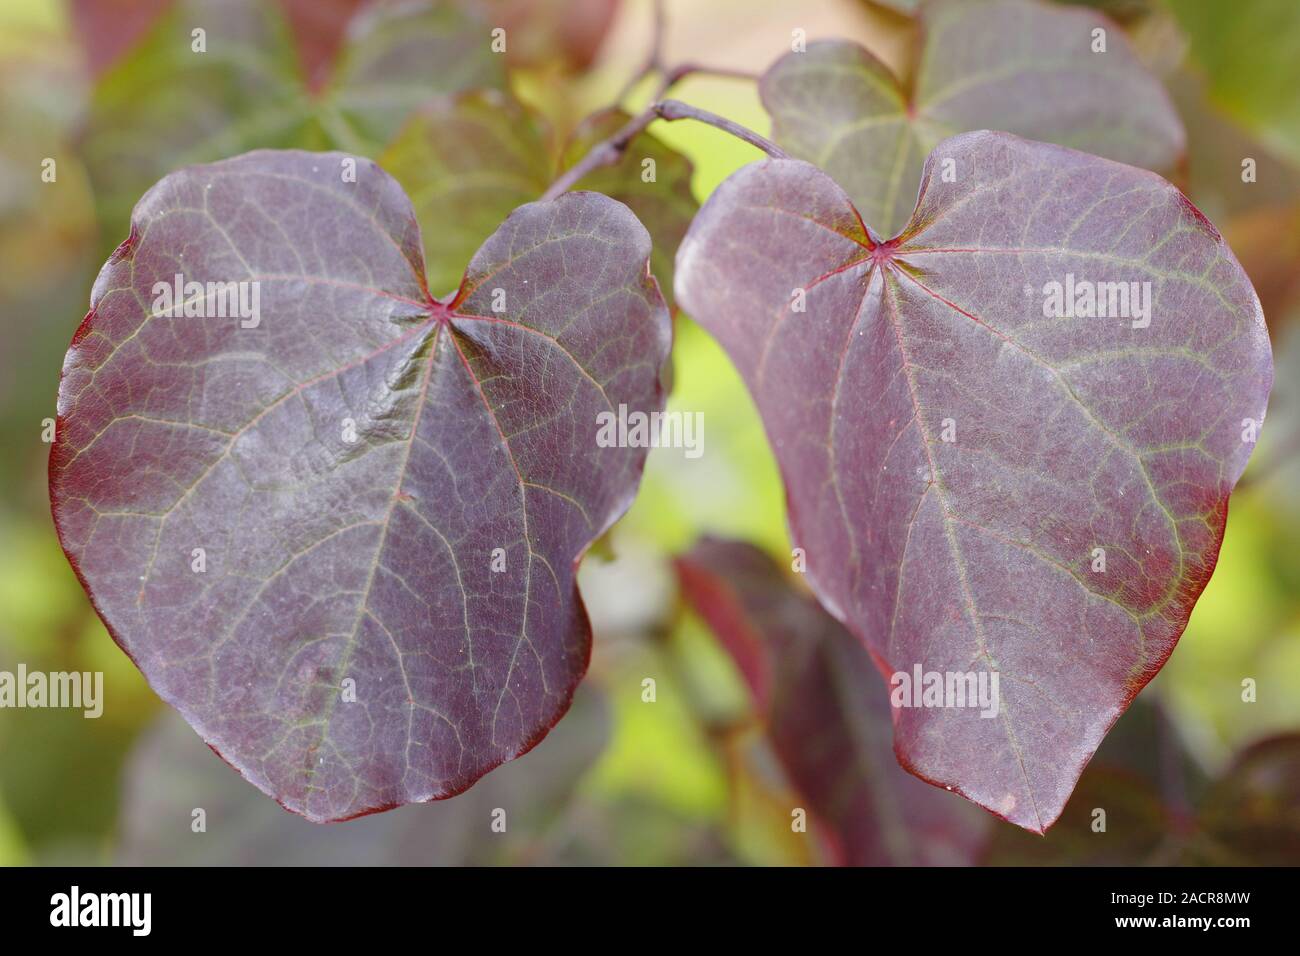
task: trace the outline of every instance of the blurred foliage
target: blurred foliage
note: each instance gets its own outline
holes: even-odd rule
[[[581,570],[596,637],[588,698],[530,755],[493,773],[462,797],[320,829],[293,818],[222,765],[156,697],[101,627],[60,551],[49,519],[43,420],[52,418],[61,358],[83,314],[102,253],[124,238],[126,211],[148,184],[177,165],[275,144],[372,152],[405,184],[420,212],[438,294],[450,291],[476,241],[516,204],[537,197],[556,170],[617,120],[603,111],[647,53],[651,12],[647,0],[486,0],[447,0],[428,23],[506,24],[515,44],[507,84],[495,60],[429,72],[419,44],[447,34],[369,20],[342,35],[341,20],[364,2],[229,4],[207,27],[213,59],[200,64],[159,43],[199,0],[8,0],[0,6],[0,574],[0,669],[103,670],[107,703],[99,720],[60,710],[0,710],[0,864],[199,861],[693,863],[817,864],[829,859],[811,835],[791,832],[790,809],[802,800],[772,749],[762,715],[730,657],[700,618],[682,609],[670,561],[706,533],[750,541],[784,565],[790,560],[781,481],[750,397],[720,348],[685,316],[677,316],[671,410],[705,413],[704,456],[655,449],[634,507]],[[1224,232],[1259,288],[1274,337],[1279,381],[1258,451],[1231,505],[1221,561],[1172,660],[1106,742],[1058,827],[1043,840],[993,822],[988,862],[1297,862],[1295,732],[1300,730],[1300,342],[1292,321],[1297,305],[1300,5],[1288,0],[1240,5],[1181,0],[1109,0],[1093,4],[1122,22],[1139,54],[1170,88],[1190,136],[1179,183]],[[911,3],[856,0],[670,0],[665,59],[760,72],[789,48],[792,29],[858,41],[903,75],[912,45]],[[675,239],[694,206],[756,151],[711,127],[657,123],[616,168],[584,184],[622,194],[661,239],[654,271],[667,284]],[[752,82],[692,76],[672,94],[767,133],[767,120]],[[242,11],[248,44],[222,50],[222,24]],[[493,846],[489,816],[504,806],[512,828]],[[647,78],[619,106],[634,113],[654,92]],[[643,189],[641,159],[656,157],[659,190]],[[1108,807],[1107,838],[1091,832],[1091,810]],[[208,834],[191,833],[193,807],[208,809]],[[1159,769],[1173,766],[1185,788],[1171,796]],[[1242,183],[1242,159],[1256,159],[1257,181]],[[521,101],[506,112],[483,109],[509,95]],[[1243,701],[1243,680],[1256,681],[1257,701]],[[1159,708],[1164,744],[1150,743]],[[55,161],[56,180],[42,181],[45,160]],[[157,22],[139,10],[171,10]],[[479,151],[450,150],[452,137]]]
[[[1254,131],[1260,138],[1295,161],[1300,161],[1300,101],[1294,94],[1300,83],[1300,23],[1292,0],[1255,0],[1249,4],[1209,3],[1199,0],[1166,0],[1189,39],[1194,59],[1207,76],[1214,102]]]

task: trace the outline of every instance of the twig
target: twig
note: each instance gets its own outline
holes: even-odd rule
[[[712,112],[672,99],[667,99],[655,104],[658,116],[667,121],[691,119],[713,126],[736,137],[762,151],[773,158],[782,159],[790,158],[786,152],[770,140],[740,124]]]
[[[685,63],[664,71],[664,76],[654,98],[656,100],[662,99],[670,90],[685,78],[696,75],[728,78],[749,81],[757,81],[760,75],[754,72],[735,68],[717,67],[693,63]]]
[[[662,0],[654,0],[653,28],[651,45],[644,63],[624,84],[615,99],[615,103],[622,104],[641,81],[658,72],[663,75],[652,100],[661,100],[680,81],[691,75],[703,75],[752,81],[758,79],[758,74],[751,71],[724,67],[715,67],[694,63],[686,63],[670,68],[663,62],[663,46],[666,28],[666,19]]]
[[[594,170],[616,164],[625,153],[631,141],[655,120],[673,121],[691,119],[716,127],[763,151],[773,158],[790,158],[781,148],[754,131],[712,112],[675,100],[656,101],[631,119],[613,135],[597,144],[577,163],[556,179],[541,197],[542,201],[553,199],[562,194]]]

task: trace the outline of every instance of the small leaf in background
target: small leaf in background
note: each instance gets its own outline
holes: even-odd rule
[[[346,39],[324,86],[309,86],[307,69],[317,78],[324,73],[323,44],[317,33],[295,43],[282,5],[244,0],[176,0],[144,37],[97,82],[82,146],[108,237],[121,234],[133,202],[157,179],[180,166],[218,159],[261,147],[337,148],[367,155],[377,154],[414,110],[436,96],[471,88],[505,86],[503,58],[491,52],[489,28],[451,0],[412,4],[385,2],[365,6],[347,25]]]
[[[69,0],[68,6],[72,32],[83,52],[90,76],[95,79],[101,76],[144,37],[159,18],[171,7],[175,0]]]
[[[590,192],[516,209],[474,256],[454,302],[429,297],[414,212],[398,184],[374,164],[340,154],[262,151],[172,174],[141,198],[129,237],[103,269],[64,366],[50,488],[62,544],[107,626],[159,693],[250,781],[313,821],[332,820],[453,794],[536,743],[563,714],[590,655],[590,630],[574,580],[576,560],[631,503],[646,451],[599,441],[600,414],[657,412],[664,401],[658,375],[671,343],[667,310],[648,269],[650,238],[624,205]],[[201,285],[177,293],[203,314],[174,315],[164,296],[180,280]]]
[[[418,113],[379,158],[380,165],[401,183],[411,198],[424,240],[429,286],[437,296],[454,291],[463,274],[463,264],[514,208],[538,198],[551,182],[553,171],[540,118],[510,96],[496,91],[473,91],[437,100]]]
[[[750,544],[706,538],[676,562],[685,601],[710,624],[746,679],[774,749],[796,790],[807,799],[811,828],[829,844],[832,859],[847,865],[944,865],[972,863],[984,838],[985,822],[972,806],[907,774],[898,766],[893,752],[891,715],[882,679],[861,644],[810,597],[798,593],[773,560]]]
[[[310,91],[319,92],[327,84],[344,42],[350,19],[371,0],[278,0],[294,40],[301,72]]]
[[[1161,85],[1133,55],[1123,34],[1113,23],[1086,10],[1052,7],[1023,0],[929,3],[920,14],[922,40],[915,75],[906,87],[875,57],[857,44],[840,40],[819,41],[779,59],[762,78],[759,91],[773,122],[773,138],[794,155],[817,164],[846,190],[869,225],[885,238],[894,236],[906,222],[916,196],[924,158],[939,141],[955,133],[982,129],[1003,130],[1157,170],[1169,169],[1183,152],[1183,127]],[[1105,52],[1094,52],[1095,30],[1104,30]]]
[[[457,799],[370,816],[327,827],[315,826],[282,810],[239,781],[177,715],[166,713],[143,735],[130,758],[124,778],[116,863],[129,866],[178,865],[225,866],[480,866],[554,862],[552,840],[563,838],[564,818],[576,787],[603,751],[610,733],[607,709],[602,693],[586,686],[575,695],[570,713],[535,750],[496,772]],[[504,811],[504,833],[491,829],[496,810]],[[195,810],[202,810],[203,831],[195,832]]]
[[[566,72],[576,72],[588,69],[592,65],[613,22],[622,5],[620,0],[487,0],[490,21],[507,29],[508,39],[507,54],[510,65],[521,67],[542,67],[553,65]]]
[[[742,168],[709,198],[678,253],[677,292],[682,307],[721,341],[753,392],[785,479],[794,544],[806,550],[808,579],[822,603],[864,640],[883,673],[1000,676],[999,701],[991,720],[973,706],[903,707],[895,712],[896,750],[903,765],[1028,829],[1042,831],[1055,820],[1104,733],[1170,655],[1213,568],[1222,539],[1227,499],[1254,446],[1273,376],[1269,345],[1257,297],[1220,235],[1178,191],[1152,173],[1059,147],[983,131],[956,136],[938,145],[925,165],[918,208],[900,238],[878,245],[842,189],[807,162],[776,159]]]
[[[562,171],[577,162],[590,148],[619,129],[630,117],[618,110],[599,111],[577,128],[555,163],[547,124],[536,112],[506,94],[493,91],[476,91],[436,101],[420,111],[380,157],[380,162],[410,193],[424,236],[430,268],[429,285],[436,292],[453,290],[460,277],[460,264],[513,207],[539,197]],[[675,252],[698,207],[690,191],[691,162],[647,132],[632,139],[623,158],[616,165],[596,170],[573,188],[600,192],[627,205],[652,235],[651,266],[670,307]]]

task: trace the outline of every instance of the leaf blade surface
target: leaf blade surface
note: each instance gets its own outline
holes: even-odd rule
[[[926,164],[917,209],[898,240],[876,245],[846,195],[828,176],[800,160],[773,160],[745,167],[719,189],[699,214],[678,255],[678,301],[729,351],[753,393],[783,472],[794,542],[807,550],[809,579],[822,603],[867,644],[883,673],[998,671],[1003,706],[995,720],[966,708],[896,710],[896,749],[905,767],[1031,830],[1051,825],[1104,733],[1170,654],[1213,567],[1222,538],[1227,498],[1253,447],[1243,436],[1246,420],[1261,422],[1273,374],[1268,342],[1255,292],[1216,230],[1171,186],[1152,173],[1007,134],[980,132],[941,142]],[[1045,315],[1048,288],[1074,274],[1087,283],[1151,282],[1150,320]],[[1107,552],[1106,572],[1092,571],[1097,547]],[[960,172],[954,183],[940,174],[948,157]],[[802,289],[806,312],[793,308]]]
[[[631,503],[645,450],[597,446],[597,415],[619,405],[650,412],[663,403],[658,371],[670,343],[666,308],[648,271],[649,237],[625,207],[595,193],[578,193],[518,208],[473,257],[456,300],[440,303],[426,291],[419,228],[401,187],[372,163],[360,161],[355,184],[339,177],[341,154],[263,151],[169,175],[140,200],[130,237],[104,268],[64,366],[50,492],[62,544],[106,625],[161,695],[249,780],[310,820],[333,820],[454,794],[536,743],[565,711],[590,655],[590,628],[573,578],[577,559]],[[236,318],[175,317],[154,306],[155,284],[180,272],[187,281],[260,283],[260,319],[253,328]]]

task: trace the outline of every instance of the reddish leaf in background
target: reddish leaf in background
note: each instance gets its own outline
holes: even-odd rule
[[[159,18],[171,7],[175,0],[71,0],[72,26],[94,77],[100,76],[152,29]],[[327,80],[340,47],[349,19],[367,0],[277,0],[291,26],[308,89],[319,91]]]
[[[71,0],[69,11],[72,31],[83,52],[92,77],[99,77],[143,37],[174,0]]]
[[[327,83],[342,45],[347,26],[351,18],[368,0],[279,0],[292,32],[297,47],[302,70],[309,90],[318,94]]]
[[[738,665],[750,687],[776,753],[792,783],[808,802],[816,830],[827,837],[836,861],[849,865],[935,865],[972,863],[986,831],[978,811],[949,794],[924,784],[900,770],[893,755],[890,710],[880,677],[860,643],[810,598],[796,592],[770,557],[747,543],[705,539],[675,563],[685,599],[709,624]]]
[[[555,62],[563,69],[575,72],[588,69],[596,58],[621,4],[621,0],[487,0],[487,8],[494,25],[502,25],[507,31],[508,41],[506,54],[512,66],[533,67]]]
[[[357,161],[356,182],[344,182],[344,154],[262,151],[169,175],[140,199],[129,237],[103,269],[65,362],[50,470],[55,519],[64,548],[108,628],[159,693],[244,776],[293,811],[320,822],[452,795],[537,743],[564,713],[589,660],[590,628],[573,576],[579,555],[630,505],[644,462],[644,449],[597,446],[597,414],[621,406],[649,413],[663,404],[658,372],[669,350],[668,312],[648,269],[650,238],[625,206],[595,193],[575,193],[518,208],[476,254],[454,299],[437,302],[427,293],[419,232],[408,198],[373,162]],[[258,282],[259,308],[228,318],[170,317],[155,297],[180,272],[186,282]]]
[[[1300,852],[1300,734],[1291,733],[1266,738],[1239,752],[1208,792],[1200,809],[1200,830],[1194,848],[1199,863],[1231,866],[1252,865],[1291,866]]]
[[[677,302],[725,346],[754,395],[784,476],[794,541],[807,552],[809,580],[823,604],[866,643],[882,672],[999,672],[1001,704],[995,719],[969,707],[902,707],[895,712],[896,751],[905,767],[1031,830],[1044,831],[1059,815],[1082,769],[1113,722],[1169,656],[1218,557],[1230,491],[1246,465],[1272,380],[1272,362],[1262,314],[1250,283],[1213,226],[1175,189],[1151,172],[1002,133],[978,132],[940,142],[926,162],[916,211],[899,238],[881,244],[865,226],[843,190],[815,167],[797,160],[772,160],[745,167],[719,187],[697,217],[677,256]],[[1131,317],[1094,317],[1052,308],[1052,282],[1083,307],[1088,288],[1119,306],[1117,282],[1132,292]]]
[[[1267,737],[1244,748],[1211,780],[1183,745],[1173,722],[1155,706],[1144,706],[1145,695],[1125,714],[1089,764],[1059,822],[1045,838],[1007,827],[998,827],[981,861],[989,865],[1084,866],[1215,865],[1219,866],[1286,865],[1300,853],[1300,733]],[[1105,821],[1104,839],[1095,828],[1099,819]]]

